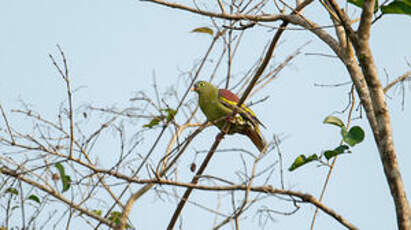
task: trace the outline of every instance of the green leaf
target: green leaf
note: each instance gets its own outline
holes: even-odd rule
[[[153,128],[153,127],[158,125],[162,120],[166,119],[167,123],[168,122],[175,118],[174,117],[177,112],[178,111],[168,108],[166,109],[161,109],[162,112],[166,112],[167,114],[166,116],[160,115],[162,116],[157,116],[152,119],[149,124],[146,124],[142,126],[145,128]]]
[[[155,117],[149,122],[151,123],[143,125],[144,128],[153,128],[153,127],[158,125],[160,121],[161,121],[159,117]]]
[[[385,6],[381,6],[381,12],[384,14],[400,14],[411,15],[411,2],[410,0],[406,0],[400,1],[396,0],[398,1],[394,1],[389,4]]]
[[[339,127],[343,127],[345,126],[343,122],[344,121],[341,121],[338,117],[332,116],[328,116],[324,119],[323,123],[325,124],[329,124],[334,125]]]
[[[191,31],[191,32],[196,33],[203,33],[210,34],[212,37],[214,33],[213,30],[208,27],[198,27],[200,28],[196,28]]]
[[[60,163],[56,163],[55,166],[59,172],[61,177],[64,176],[65,176],[65,171],[64,166]]]
[[[108,218],[112,223],[113,221],[116,225],[119,224],[120,224],[121,212],[117,211],[113,211],[115,212],[111,212],[109,217]]]
[[[360,8],[364,7],[363,6],[364,0],[348,0],[348,2]],[[378,6],[378,0],[376,0],[375,3],[374,9],[374,13],[376,13],[377,12],[379,7]]]
[[[112,211],[114,212],[111,212],[109,217],[107,218],[112,222],[116,224],[114,225],[118,225],[120,224],[121,212],[117,211]]]
[[[60,177],[62,182],[62,187],[63,185],[62,192],[63,192],[67,191],[70,187],[71,183],[71,179],[70,176],[66,175],[65,172],[64,166],[60,163],[56,163],[55,166],[59,172],[60,173]]]
[[[94,210],[96,209],[92,210],[92,212],[99,216],[103,215],[102,214],[102,210]]]
[[[350,153],[350,151],[345,151],[349,149],[350,148],[346,145],[341,145],[339,146],[333,150],[328,150],[324,152],[324,156],[325,156],[327,160],[331,159],[331,158],[344,153]]]
[[[344,138],[344,142],[345,142],[351,146],[353,146],[363,141],[365,136],[365,134],[361,127],[358,126],[354,126],[345,134],[343,138]]]
[[[31,195],[26,199],[34,201],[40,204],[41,203],[40,200],[36,195],[33,194]]]
[[[348,2],[360,8],[362,8],[364,0],[348,0]]]
[[[107,218],[116,225],[120,225],[121,219],[121,217],[122,213],[118,211],[115,211],[111,212],[109,217]],[[126,223],[126,224],[125,228],[128,229],[131,227],[130,225]]]
[[[67,175],[63,178],[62,176],[62,179],[63,187],[62,192],[63,192],[67,191],[70,187],[71,183],[71,177]]]
[[[293,163],[289,168],[289,169],[287,170],[292,171],[310,162],[318,159],[318,156],[315,154],[310,155],[312,156],[306,157],[306,156],[302,154],[303,155],[298,156]]]
[[[167,122],[172,121],[170,120],[174,119],[174,117],[177,112],[177,111],[172,109],[166,108],[168,109],[164,109],[161,111],[167,112],[167,116],[166,118]]]
[[[18,195],[18,190],[14,188],[11,187],[7,189],[6,192],[6,193],[10,193],[16,195]]]
[[[338,146],[338,147],[334,149],[334,151],[340,154],[340,153],[344,153],[345,151],[349,149],[349,146],[345,145],[342,145]]]

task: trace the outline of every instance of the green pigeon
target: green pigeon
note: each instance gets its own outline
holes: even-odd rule
[[[233,93],[226,89],[219,89],[210,83],[205,81],[199,81],[194,84],[193,91],[197,92],[199,96],[199,105],[202,111],[210,122],[211,122],[222,131],[227,121],[231,124],[228,134],[239,133],[248,136],[260,152],[265,151],[266,146],[266,142],[260,131],[259,126],[260,125],[264,126],[257,118],[254,112],[252,111],[243,104],[240,109],[237,105],[240,99]],[[231,118],[234,108],[237,108],[237,114]]]

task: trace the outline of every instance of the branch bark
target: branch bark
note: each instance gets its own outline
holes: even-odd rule
[[[373,104],[377,127],[373,129],[375,140],[377,144],[386,177],[396,209],[398,227],[400,230],[411,229],[411,213],[409,204],[401,176],[396,153],[393,141],[391,124],[389,112],[386,104],[384,92],[382,85],[379,79],[376,66],[369,44],[370,31],[372,23],[373,14],[374,10],[375,0],[365,0],[364,3],[359,28],[357,33],[358,37],[358,42],[352,41],[365,79],[369,88],[371,100]]]
[[[246,191],[248,190],[253,192],[262,193],[282,195],[287,195],[299,198],[304,202],[310,203],[317,207],[349,229],[359,229],[356,227],[342,216],[332,209],[323,204],[310,194],[289,190],[280,189],[274,188],[269,185],[265,186],[257,186],[251,187],[247,185],[218,186],[209,186],[201,185],[190,183],[178,182],[169,180],[161,179],[150,180],[150,183],[165,185],[175,186],[187,188],[191,190],[195,189],[199,190],[219,192],[217,191]]]
[[[386,93],[394,86],[398,83],[403,81],[410,77],[411,77],[411,70],[408,71],[391,82],[385,86],[383,90],[384,92],[385,93]]]
[[[75,209],[81,213],[82,213],[114,229],[114,225],[108,220],[100,216],[93,212],[83,208],[82,207],[67,199],[59,193],[54,190],[47,187],[41,184],[40,184],[33,180],[15,172],[5,167],[1,167],[0,170],[1,173],[15,178],[26,183],[31,185],[37,188],[59,200],[63,202],[69,206],[71,208]]]

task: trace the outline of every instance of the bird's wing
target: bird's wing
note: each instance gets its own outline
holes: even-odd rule
[[[228,90],[224,89],[219,89],[218,94],[218,96],[219,102],[228,108],[232,110],[234,110],[236,107],[238,112],[245,119],[250,121],[253,125],[253,126],[257,126],[259,124],[265,127],[258,119],[253,111],[251,110],[243,104],[240,109],[237,105],[239,101],[239,99],[235,94]]]

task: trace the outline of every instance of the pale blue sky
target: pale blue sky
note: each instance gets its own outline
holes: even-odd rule
[[[152,96],[152,71],[156,72],[160,90],[164,91],[179,78],[179,70],[187,70],[202,57],[211,40],[209,36],[189,33],[194,28],[211,24],[207,18],[144,2],[127,0],[122,1],[92,0],[61,1],[41,0],[34,1],[10,0],[0,0],[0,27],[2,31],[0,38],[0,102],[6,110],[17,108],[19,97],[49,117],[55,116],[59,104],[65,97],[64,85],[49,59],[48,54],[58,55],[55,45],[59,43],[68,56],[73,88],[85,87],[76,93],[75,102],[77,106],[87,103],[100,106],[125,105],[137,90],[145,90]],[[324,88],[314,87],[314,83],[328,84],[349,81],[347,73],[338,60],[301,54],[281,73],[280,78],[254,96],[253,101],[270,94],[269,100],[252,108],[268,128],[262,132],[269,138],[273,133],[288,136],[281,146],[284,158],[284,163],[287,168],[300,153],[308,154],[335,147],[339,141],[338,129],[321,124],[324,117],[345,107],[350,86],[338,88]],[[361,229],[396,229],[394,209],[377,151],[367,122],[363,119],[352,122],[366,129],[366,140],[353,149],[353,154],[340,157],[337,164],[325,197],[324,203],[335,210]],[[371,34],[371,43],[381,77],[386,84],[384,69],[388,72],[391,80],[410,69],[406,61],[411,62],[411,22],[408,16],[387,15],[376,23]],[[387,100],[392,116],[394,139],[404,183],[410,197],[411,185],[411,171],[407,166],[411,161],[409,136],[411,125],[410,91],[406,83],[406,106],[402,111],[399,91],[393,90]],[[164,229],[176,205],[173,200],[157,201],[155,196],[150,195],[134,207],[131,218],[138,229]],[[274,32],[264,29],[252,29],[246,37],[233,64],[233,72],[238,79],[252,64]],[[286,184],[288,188],[311,193],[318,196],[326,174],[326,168],[318,168],[313,164],[291,173],[286,172]],[[303,51],[332,53],[325,45],[310,33],[303,31],[286,31],[273,62],[279,63],[288,55],[307,41],[313,40]],[[308,229],[314,208],[307,204],[293,216],[276,216],[276,222],[269,225],[266,229]],[[229,178],[236,178],[233,174],[241,165],[241,160],[235,158],[237,154],[218,154],[213,159],[206,172]],[[188,204],[183,211],[184,229],[210,229],[213,218],[203,218],[209,213]],[[213,142],[217,129],[210,128],[196,138],[196,149],[207,149]],[[194,157],[194,148],[190,147],[180,165],[180,177],[188,180],[192,175],[187,166]],[[316,229],[345,229],[327,216],[320,214]],[[222,149],[239,145],[248,146],[247,138],[231,135],[223,140]],[[195,191],[191,197],[214,209],[215,194],[210,195]],[[329,19],[318,16],[324,13],[317,3],[305,10],[307,15],[316,14],[315,19],[322,23]],[[253,229],[259,221],[251,211],[244,223],[244,229]],[[141,150],[143,154],[159,130],[148,132]],[[100,142],[100,158],[110,157],[111,146]],[[285,207],[272,198],[266,205],[272,207]],[[21,127],[18,117],[12,117],[10,122]],[[265,159],[272,162],[278,158],[274,154]],[[205,72],[199,78],[208,79],[209,73]],[[273,186],[279,186],[278,181],[273,181]]]

